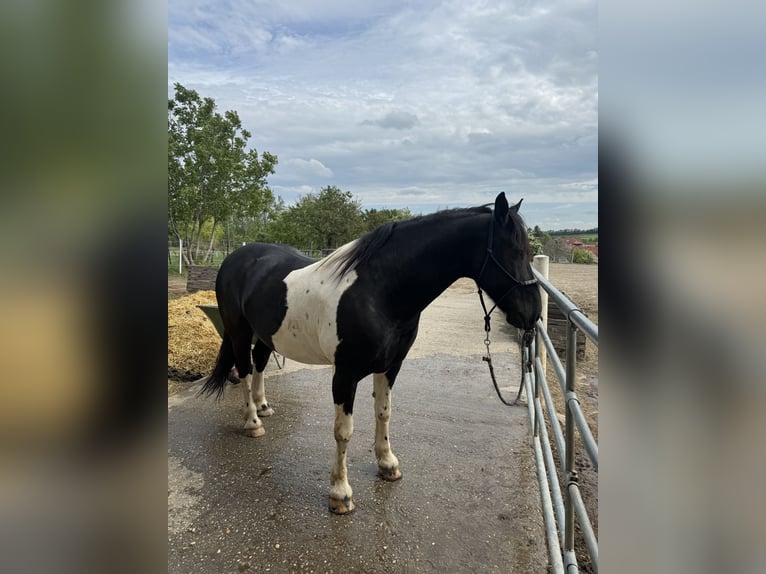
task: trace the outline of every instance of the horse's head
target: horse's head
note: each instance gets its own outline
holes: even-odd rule
[[[522,201],[509,207],[505,194],[501,192],[497,197],[488,230],[487,250],[483,258],[483,263],[476,280],[479,287],[488,293],[499,309],[506,314],[507,321],[518,328],[527,330],[533,328],[541,313],[541,303],[539,289],[531,269],[531,254],[525,225],[518,213]]]

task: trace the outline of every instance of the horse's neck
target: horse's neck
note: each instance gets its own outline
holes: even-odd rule
[[[413,316],[423,310],[455,281],[462,277],[471,277],[476,274],[479,260],[484,255],[487,227],[486,218],[478,215],[447,222],[448,229],[419,229],[414,227],[407,230],[406,235],[398,239],[401,243],[401,271],[393,278],[392,286],[405,314]]]

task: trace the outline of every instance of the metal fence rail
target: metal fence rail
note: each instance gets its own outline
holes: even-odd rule
[[[541,319],[537,323],[537,338],[532,347],[535,358],[534,376],[524,375],[537,469],[549,555],[552,572],[571,574],[579,572],[575,550],[575,520],[579,526],[594,572],[598,572],[598,544],[580,492],[575,464],[575,431],[579,432],[586,454],[598,472],[598,446],[580,406],[575,387],[576,353],[576,335],[579,328],[594,345],[598,346],[598,327],[578,308],[549,282],[543,273],[533,268],[543,294],[547,294],[568,319],[565,365],[561,362]],[[546,352],[554,373],[560,384],[565,403],[565,424],[562,432],[546,376],[544,361]],[[555,464],[546,421],[551,430],[561,466],[564,488],[559,480],[559,474]],[[547,269],[547,257],[538,255],[535,259],[536,267]]]
[[[168,270],[180,274],[190,265],[219,266],[226,257],[232,252],[245,243],[228,243],[220,242],[214,243],[210,251],[210,256],[206,261],[198,260],[192,262],[188,256],[189,246],[181,241],[171,239],[168,243]],[[304,255],[316,259],[320,259],[328,255],[334,251],[337,247],[327,248],[314,248],[312,245],[307,247],[297,247]],[[207,251],[209,246],[206,244],[200,253],[204,255]]]

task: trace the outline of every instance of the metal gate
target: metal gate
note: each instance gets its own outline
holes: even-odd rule
[[[525,374],[525,382],[535,455],[549,555],[552,572],[571,574],[579,572],[575,550],[575,521],[579,525],[594,572],[598,572],[598,544],[580,492],[575,464],[575,431],[579,434],[585,451],[596,472],[598,471],[598,446],[588,425],[575,390],[576,336],[579,329],[594,345],[598,346],[598,328],[582,311],[547,280],[548,257],[536,256],[533,270],[539,282],[544,309],[546,309],[548,296],[563,313],[568,323],[566,342],[565,366],[563,366],[541,319],[537,323],[537,337],[532,347],[535,358],[534,377]],[[544,361],[546,353],[561,387],[565,403],[565,424],[562,432],[546,377]],[[548,429],[551,429],[561,465],[561,473],[564,483],[563,493],[554,459]]]

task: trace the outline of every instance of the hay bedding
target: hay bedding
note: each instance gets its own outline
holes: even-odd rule
[[[200,291],[180,298],[168,301],[168,379],[180,381],[196,380],[209,374],[214,366],[222,340],[214,326],[197,305],[217,305],[214,291]]]

